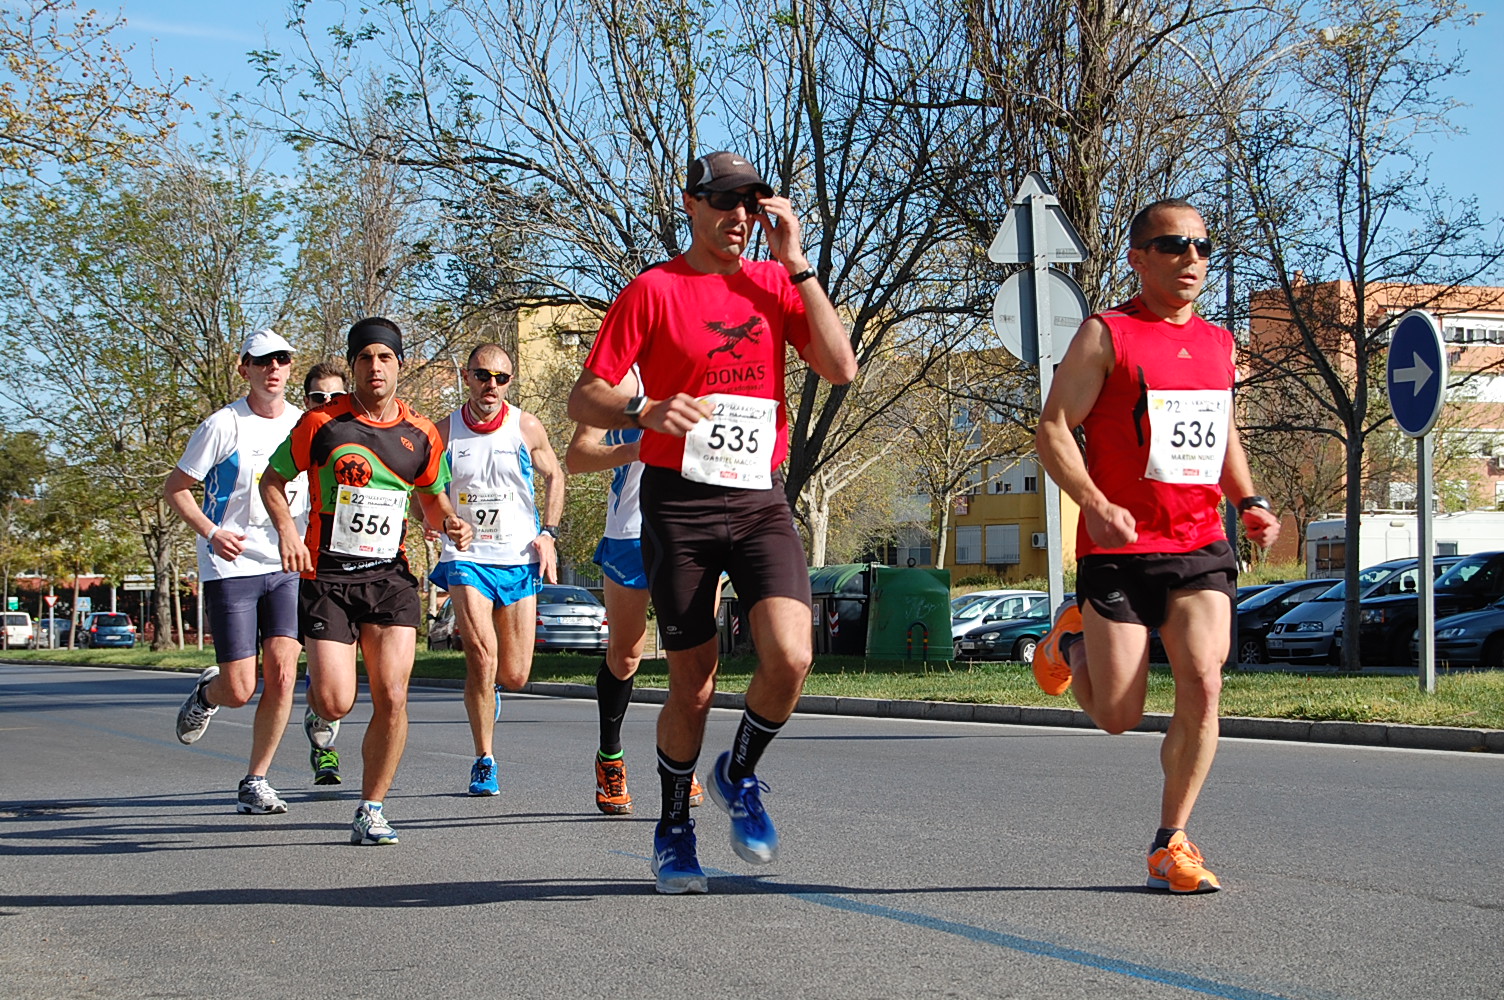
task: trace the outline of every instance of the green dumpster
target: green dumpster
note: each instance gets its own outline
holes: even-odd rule
[[[950,574],[948,570],[874,566],[868,619],[867,656],[874,658],[946,661],[952,658],[950,599]]]

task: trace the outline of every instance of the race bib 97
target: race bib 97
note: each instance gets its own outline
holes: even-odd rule
[[[1149,392],[1147,401],[1150,430],[1150,447],[1145,477],[1161,482],[1215,486],[1221,477],[1230,423],[1231,395],[1230,390],[1167,390]]]
[[[459,493],[457,506],[459,515],[473,526],[473,541],[506,543],[512,535],[512,525],[501,523],[504,510],[512,506],[516,497],[513,490]]]
[[[776,441],[776,401],[732,394],[711,394],[702,398],[712,406],[711,415],[695,424],[686,437],[681,472],[684,478],[692,481],[746,489],[771,489],[771,459]]]
[[[405,532],[408,495],[405,491],[363,488],[339,485],[329,549],[336,554],[374,559],[391,558],[397,554]]]

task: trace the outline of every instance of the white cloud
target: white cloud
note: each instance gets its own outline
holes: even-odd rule
[[[155,35],[207,39],[233,42],[242,44],[257,45],[263,41],[263,37],[227,28],[198,24],[131,16],[127,16],[124,21],[127,28]]]

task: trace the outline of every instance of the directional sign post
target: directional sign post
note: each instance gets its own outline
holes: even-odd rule
[[[1439,323],[1428,312],[1413,309],[1396,320],[1389,349],[1386,381],[1392,411],[1399,429],[1417,441],[1417,537],[1419,561],[1418,578],[1418,668],[1420,688],[1427,692],[1435,692],[1433,517],[1431,506],[1433,483],[1431,431],[1444,405],[1449,371]],[[1348,634],[1356,637],[1359,631],[1353,627]]]
[[[1052,384],[1054,366],[1059,362],[1087,312],[1086,298],[1072,278],[1050,265],[1085,261],[1087,249],[1041,175],[1030,171],[1012,201],[1012,205],[987,252],[992,262],[1030,264],[1032,268],[1010,275],[994,299],[993,326],[1004,346],[1017,358],[1038,367],[1042,407]],[[1052,612],[1064,597],[1059,487],[1046,475],[1044,481],[1047,546],[1047,577]]]

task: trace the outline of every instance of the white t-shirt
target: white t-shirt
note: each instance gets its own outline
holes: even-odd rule
[[[255,414],[244,397],[212,413],[193,433],[177,468],[204,485],[203,513],[216,525],[245,536],[244,551],[233,561],[224,561],[214,554],[207,540],[200,538],[197,546],[200,580],[261,575],[282,570],[277,536],[259,494],[259,481],[273,451],[287,438],[303,411],[287,404],[279,417],[268,419]],[[300,536],[306,529],[308,506],[306,475],[300,475],[286,487],[291,508]]]

